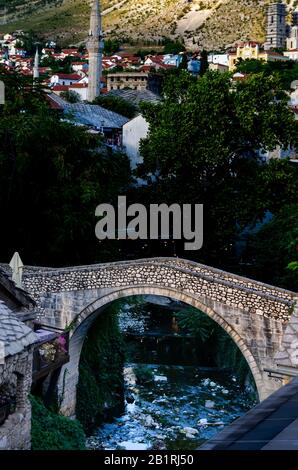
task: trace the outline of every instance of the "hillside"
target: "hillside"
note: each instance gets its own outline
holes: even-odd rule
[[[102,0],[102,6],[104,18],[104,28],[106,36],[116,36],[122,39],[145,44],[151,41],[157,41],[165,36],[178,37],[183,37],[188,46],[193,47],[197,44],[208,49],[217,49],[241,39],[264,40],[264,14],[266,6],[272,0],[119,0]],[[90,0],[0,0],[0,10],[2,14],[0,18],[1,30],[6,31],[21,29],[32,29],[48,38],[55,38],[64,43],[77,43],[85,39],[88,29],[90,6]],[[289,4],[298,3],[294,0],[289,0]]]

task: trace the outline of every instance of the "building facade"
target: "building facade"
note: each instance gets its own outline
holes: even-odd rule
[[[107,75],[107,88],[108,92],[112,90],[119,90],[127,88],[140,91],[146,90],[148,86],[148,73],[136,72],[125,72],[123,73],[113,73]]]
[[[33,301],[21,290],[17,288],[4,271],[0,267],[0,450],[26,450],[31,448],[31,407],[28,397],[31,389],[32,375],[33,351],[37,338],[32,329],[35,314]]]
[[[138,115],[138,116],[126,123],[123,127],[123,146],[124,150],[128,157],[129,157],[132,169],[135,169],[140,162],[141,164],[140,150],[140,146],[141,140],[146,138],[149,132],[149,124],[142,115]]]
[[[238,45],[237,50],[234,52],[229,54],[229,71],[234,71],[236,67],[239,60],[253,60],[251,59],[260,60],[265,62],[284,61],[288,61],[289,57],[277,52],[271,50],[267,50],[261,49],[259,43],[250,42]]]
[[[287,51],[297,50],[298,48],[298,26],[296,25],[291,28],[291,31],[289,39],[288,37],[286,42],[287,46]]]
[[[286,46],[287,32],[287,25],[286,20],[287,12],[286,5],[282,3],[275,2],[268,6],[267,15],[267,30],[265,46],[266,50],[279,48],[283,48]]]

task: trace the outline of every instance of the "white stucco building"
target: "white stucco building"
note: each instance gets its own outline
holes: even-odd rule
[[[124,149],[130,160],[132,169],[136,168],[137,164],[141,162],[140,151],[140,145],[141,139],[146,138],[148,134],[149,130],[149,126],[147,122],[142,115],[138,115],[138,116],[126,123],[123,127],[123,141],[122,139]]]
[[[208,62],[211,63],[215,64],[219,64],[227,66],[229,65],[229,55],[224,53],[220,54],[209,53],[211,54],[208,55]]]

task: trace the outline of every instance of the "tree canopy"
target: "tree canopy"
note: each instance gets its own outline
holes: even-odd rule
[[[93,262],[98,257],[99,246],[94,234],[96,221],[94,213],[98,203],[111,201],[130,182],[130,171],[128,159],[121,154],[109,153],[102,145],[98,137],[88,133],[85,129],[61,120],[57,112],[50,110],[42,90],[37,87],[33,88],[28,80],[16,74],[8,73],[1,68],[0,77],[6,84],[6,104],[0,108],[0,207],[4,222],[1,233],[0,259],[7,260],[7,255],[19,250],[25,260],[39,264],[67,264]]]
[[[241,60],[238,61],[237,67],[237,71],[248,74],[254,74],[263,73],[266,77],[276,73],[279,77],[283,88],[288,90],[293,80],[297,80],[298,74],[298,63],[292,60],[286,61],[273,61],[265,62],[260,60],[252,59]]]
[[[275,75],[256,74],[242,82],[232,83],[230,74],[220,74],[216,72],[208,72],[198,80],[183,71],[178,75],[170,75],[164,87],[164,99],[159,105],[143,104],[143,112],[150,126],[149,136],[142,142],[141,151],[145,161],[138,167],[138,176],[148,179],[149,186],[144,191],[146,201],[160,202],[175,203],[204,203],[204,218],[206,239],[202,251],[184,253],[178,248],[178,254],[198,259],[211,264],[232,269],[234,263],[238,265],[235,258],[235,244],[237,237],[245,227],[262,219],[267,210],[278,211],[285,201],[297,203],[297,167],[288,161],[274,161],[266,165],[262,164],[258,158],[259,149],[272,150],[279,145],[286,148],[297,145],[297,125],[292,111],[288,108],[286,95],[279,77]]]
[[[102,95],[95,98],[94,104],[100,105],[102,107],[120,114],[129,118],[133,118],[135,116],[137,109],[133,104],[126,100],[120,97],[111,95]]]

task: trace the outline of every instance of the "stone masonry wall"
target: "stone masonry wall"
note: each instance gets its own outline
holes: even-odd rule
[[[153,286],[161,286],[175,289],[198,296],[207,297],[212,300],[223,303],[228,306],[239,308],[254,314],[270,318],[275,318],[287,322],[294,303],[294,294],[288,291],[237,276],[204,266],[182,260],[173,260],[169,259],[155,260],[148,259],[137,262],[127,262],[96,265],[88,267],[68,268],[56,270],[26,271],[23,280],[24,287],[39,303],[41,308],[44,308],[39,299],[47,297],[45,293],[62,292],[91,289],[134,286],[140,285]]]
[[[161,258],[59,269],[39,268],[25,268],[22,287],[33,296],[37,303],[40,323],[62,329],[71,325],[70,354],[70,363],[64,366],[59,386],[62,400],[61,409],[63,413],[70,416],[74,415],[78,377],[78,369],[82,345],[92,323],[108,304],[114,300],[132,295],[160,295],[181,301],[200,309],[217,322],[233,339],[245,357],[254,376],[261,401],[282,385],[271,380],[263,369],[271,369],[275,367],[274,357],[281,348],[285,329],[288,323],[297,298],[297,294],[249,279],[182,259]]]
[[[31,347],[18,355],[7,357],[4,364],[0,365],[0,385],[11,384],[16,388],[16,409],[14,413],[9,416],[0,428],[0,450],[28,450],[31,446],[31,406],[28,397],[30,391],[32,379],[32,362],[33,352]]]

